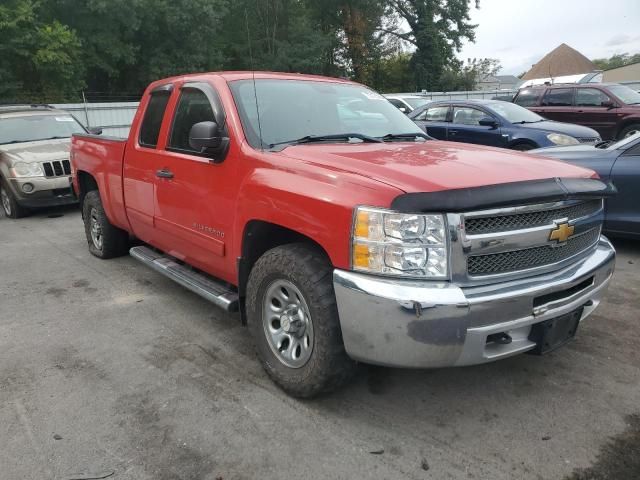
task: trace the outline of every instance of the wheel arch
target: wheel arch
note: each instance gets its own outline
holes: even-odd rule
[[[299,232],[275,223],[262,220],[254,219],[246,223],[242,236],[241,255],[237,260],[238,282],[238,291],[240,298],[240,309],[242,322],[246,323],[244,300],[246,293],[246,288],[250,273],[257,260],[270,249],[287,244],[298,243],[304,243],[312,246],[324,255],[327,261],[331,263],[330,256],[320,243],[308,236]]]
[[[79,170],[77,173],[78,188],[79,190],[78,194],[80,210],[82,211],[84,199],[87,193],[91,191],[99,191],[99,187],[97,182],[95,178],[89,173],[85,171]]]
[[[623,120],[618,127],[615,133],[615,139],[618,140],[621,133],[624,129],[634,124],[640,126],[640,118],[636,117],[630,117]]]

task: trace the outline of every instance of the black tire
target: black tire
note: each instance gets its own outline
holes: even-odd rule
[[[109,221],[104,211],[98,191],[91,191],[86,194],[83,204],[83,216],[86,236],[90,252],[95,256],[102,259],[107,259],[125,255],[128,253],[129,241],[129,236],[127,232],[112,225]],[[95,223],[100,228],[100,233],[101,241],[95,240],[92,234],[92,227]]]
[[[528,151],[536,148],[537,147],[533,145],[528,143],[518,143],[512,146],[511,145],[511,149],[518,151]]]
[[[20,206],[4,178],[0,178],[0,205],[5,215],[9,218],[16,219],[28,216],[30,212],[27,208]]]
[[[347,356],[344,347],[332,279],[332,268],[329,261],[321,251],[307,244],[291,244],[277,247],[265,253],[256,263],[251,272],[247,287],[246,304],[248,327],[253,337],[262,365],[274,382],[290,395],[302,398],[308,398],[334,390],[346,382],[356,370],[356,363]],[[291,283],[299,290],[308,308],[313,331],[312,349],[309,358],[303,366],[293,368],[284,364],[272,350],[263,326],[263,306],[266,299],[267,289],[276,282],[284,280]]]
[[[637,132],[640,132],[640,124],[632,124],[627,126],[619,132],[618,139],[619,140],[623,139]]]

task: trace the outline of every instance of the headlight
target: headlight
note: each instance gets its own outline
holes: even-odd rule
[[[567,135],[561,134],[553,133],[547,135],[547,138],[553,143],[557,145],[574,145],[579,144],[579,141],[575,138]]]
[[[37,163],[32,163],[18,162],[13,165],[12,170],[14,177],[33,177],[44,176],[44,173],[41,164]]]
[[[404,214],[376,208],[358,207],[355,213],[352,248],[352,269],[379,274],[414,277],[447,278],[448,272],[446,231],[444,216],[436,214]]]

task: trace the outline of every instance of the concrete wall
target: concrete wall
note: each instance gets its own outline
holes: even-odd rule
[[[636,83],[640,83],[640,63],[637,63],[609,70],[603,72],[603,80],[606,82],[616,82],[635,81]]]

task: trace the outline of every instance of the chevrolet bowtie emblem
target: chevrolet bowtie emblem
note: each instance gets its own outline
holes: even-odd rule
[[[556,241],[559,243],[564,243],[573,235],[575,228],[574,226],[571,226],[567,223],[563,223],[557,225],[555,229],[551,230],[549,238],[550,241]]]

